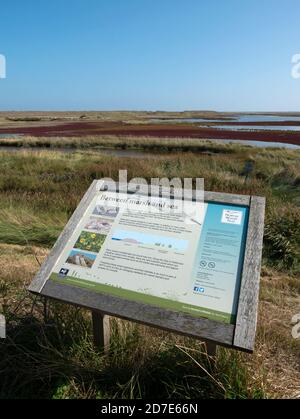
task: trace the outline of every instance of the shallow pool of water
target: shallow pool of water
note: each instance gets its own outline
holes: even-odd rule
[[[234,122],[238,121],[234,118],[222,119],[214,119],[194,118],[186,118],[165,119],[161,118],[162,119],[157,118],[159,119],[151,119],[147,122],[156,123],[199,123],[207,123],[216,122],[223,123]]]
[[[300,122],[300,116],[294,116],[264,115],[256,115],[247,114],[243,115],[237,115],[237,117],[234,122],[282,122],[286,121],[291,122]]]
[[[0,138],[16,138],[21,137],[24,135],[22,134],[16,134],[6,133],[2,133],[1,135],[0,133]]]
[[[240,131],[248,131],[246,132],[253,131],[300,131],[300,126],[268,126],[270,125],[265,126],[261,126],[257,125],[257,126],[253,125],[249,126],[245,125],[229,125],[225,124],[227,125],[221,125],[215,126],[212,128],[221,130]]]
[[[222,130],[227,130],[238,131],[242,130],[247,131],[256,130],[265,131],[263,130],[280,131],[300,131],[300,126],[278,126],[266,125],[262,126],[258,125],[248,126],[247,125],[243,126],[231,125],[231,123],[254,123],[283,122],[300,122],[300,116],[259,115],[244,114],[244,115],[233,114],[226,119],[206,119],[202,118],[170,119],[152,119],[151,122],[154,123],[200,123],[200,128],[206,128],[206,124],[213,123],[220,123],[223,125],[213,126],[209,126],[210,128]]]
[[[159,118],[149,120],[152,122],[188,122],[192,123],[203,122],[212,122],[210,123],[217,122],[226,123],[229,121],[242,123],[245,122],[250,122],[254,123],[259,122],[300,122],[300,116],[293,116],[271,115],[265,115],[259,114],[261,115],[243,114],[244,115],[237,114],[233,114],[222,119],[192,118],[179,118],[169,119]]]

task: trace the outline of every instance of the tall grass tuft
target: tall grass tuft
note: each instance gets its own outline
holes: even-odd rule
[[[288,208],[273,209],[268,215],[265,229],[264,254],[271,266],[274,266],[280,269],[299,271],[300,265],[300,212],[298,208],[292,207],[286,207]]]

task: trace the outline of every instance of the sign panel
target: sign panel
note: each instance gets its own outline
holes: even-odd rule
[[[94,181],[66,226],[51,252],[30,286],[30,291],[41,295],[88,308],[93,311],[120,317],[251,352],[254,347],[257,318],[265,202],[265,198],[209,192],[205,192],[204,202],[198,202],[196,194],[183,202],[175,192],[172,199],[160,193],[149,195],[134,191],[124,192],[124,185],[118,185],[119,191],[103,190],[103,182]]]
[[[108,192],[98,192],[90,204],[59,257],[50,275],[50,280],[120,297],[178,311],[184,312],[196,317],[204,317],[228,323],[235,323],[248,216],[248,208],[223,204],[191,202],[184,204],[183,211],[178,210],[182,205],[182,201],[163,198],[150,199],[146,196],[130,196]]]

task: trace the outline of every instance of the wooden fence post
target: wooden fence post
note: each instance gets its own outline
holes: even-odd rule
[[[206,348],[208,356],[214,357],[216,356],[216,352],[217,346],[215,343],[206,341]]]
[[[110,329],[109,316],[99,313],[101,312],[92,311],[93,334],[94,342],[95,346],[100,350],[105,351],[103,352],[108,352],[110,343]]]

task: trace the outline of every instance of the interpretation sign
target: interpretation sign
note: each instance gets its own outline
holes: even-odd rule
[[[234,344],[234,335],[241,311],[240,300],[243,294],[243,275],[246,275],[245,257],[249,243],[249,220],[251,216],[251,198],[228,195],[226,200],[218,194],[205,194],[209,199],[199,203],[192,199],[182,205],[182,200],[161,196],[149,196],[137,193],[133,194],[103,190],[94,182],[77,211],[73,216],[45,264],[31,285],[31,291],[114,315],[180,332],[251,351],[250,347]],[[253,238],[258,246],[256,276],[251,279],[259,283],[259,274],[262,234]],[[261,226],[256,227],[263,229],[263,214],[260,214]],[[258,293],[253,304],[257,307]],[[209,324],[214,330],[208,331]],[[260,201],[262,209],[265,201]]]

